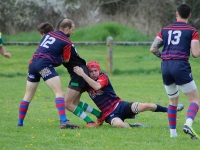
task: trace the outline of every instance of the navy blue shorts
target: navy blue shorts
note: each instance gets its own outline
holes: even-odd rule
[[[30,61],[29,66],[28,75],[27,80],[31,82],[39,82],[41,77],[42,77],[44,81],[45,81],[56,76],[58,76],[58,74],[52,64],[52,61],[46,58],[34,58]]]
[[[106,122],[110,124],[111,124],[111,120],[114,118],[116,118],[116,117],[121,119],[123,121],[128,118],[135,118],[135,116],[136,114],[132,112],[131,107],[131,106],[133,103],[134,102],[129,103],[131,102],[121,101],[115,109],[115,110],[108,115],[105,119]]]
[[[189,62],[181,60],[165,60],[167,61],[162,61],[161,65],[162,75],[164,85],[170,85],[174,83],[177,85],[182,85],[191,82],[193,79],[191,72],[191,68]]]
[[[71,79],[70,80],[68,87],[75,90],[82,92],[86,90],[87,83],[82,77],[78,75],[74,72],[72,72],[72,74],[70,76]],[[83,66],[80,66],[83,70],[85,73],[86,74],[89,76],[89,73],[87,67],[85,65],[81,65]]]

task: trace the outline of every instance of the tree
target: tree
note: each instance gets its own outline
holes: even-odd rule
[[[76,25],[76,28],[88,26],[98,23],[103,22],[116,22],[128,26],[136,28],[142,32],[150,36],[154,36],[162,27],[167,25],[175,20],[175,12],[178,5],[182,3],[186,3],[190,5],[192,9],[192,16],[189,21],[189,23],[198,29],[200,28],[200,20],[199,16],[200,12],[200,0],[136,0],[25,0],[8,0],[4,1],[0,1],[0,31],[10,34],[14,34],[19,32],[24,31],[36,30],[37,25],[41,23],[47,21],[53,24],[57,28],[60,21],[65,18],[73,19]]]

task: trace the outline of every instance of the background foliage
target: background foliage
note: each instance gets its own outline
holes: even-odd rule
[[[146,34],[142,34],[139,30],[133,28],[127,27],[123,25],[112,22],[108,23],[102,23],[87,27],[79,28],[80,29],[75,29],[74,34],[70,37],[71,41],[76,42],[80,41],[89,42],[105,42],[107,37],[110,36],[112,36],[114,40],[114,42],[119,42],[123,41],[130,42],[152,41],[154,39],[149,38]],[[14,35],[8,35],[4,34],[2,35],[4,42],[39,42],[40,37],[41,37],[38,31],[36,30],[29,32],[21,32]]]
[[[199,18],[200,10],[200,0],[136,0],[8,0],[4,1],[0,1],[0,31],[6,34],[15,34],[19,32],[26,31],[35,30],[38,24],[48,21],[52,23],[56,28],[59,22],[64,18],[70,18],[75,21],[77,28],[89,26],[99,23],[106,22],[115,22],[126,26],[133,27],[150,36],[154,36],[157,32],[162,27],[174,21],[175,21],[175,11],[177,6],[182,3],[188,3],[192,8],[192,16],[189,23],[194,26],[198,29],[200,28],[200,16]]]

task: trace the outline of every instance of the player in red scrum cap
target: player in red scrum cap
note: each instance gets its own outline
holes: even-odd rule
[[[85,81],[89,84],[87,88],[87,91],[89,95],[94,102],[101,111],[102,113],[102,118],[100,119],[104,120],[111,125],[115,127],[133,127],[136,126],[125,122],[123,121],[128,118],[133,118],[139,113],[144,111],[161,112],[167,112],[167,107],[162,106],[157,104],[150,103],[130,102],[124,101],[119,97],[116,94],[108,77],[105,73],[101,72],[100,71],[100,66],[98,62],[96,61],[90,61],[87,65],[87,67],[89,71],[89,76],[85,74],[81,67],[76,66],[75,68],[74,66],[74,72],[83,77]],[[184,106],[181,104],[179,104],[178,111],[182,110]]]

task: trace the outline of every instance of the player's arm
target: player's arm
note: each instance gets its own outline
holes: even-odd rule
[[[197,58],[200,54],[199,41],[197,40],[193,41],[191,43],[191,48],[192,56],[195,58]]]
[[[69,59],[64,59],[63,62],[65,63],[69,62]]]
[[[11,58],[11,54],[5,50],[5,49],[2,44],[0,47],[0,54],[6,57],[7,58]]]
[[[75,68],[73,69],[76,74],[82,77],[83,77],[83,78],[94,90],[98,90],[102,88],[101,84],[100,83],[95,81],[92,79],[86,74],[84,72],[82,68],[78,66],[75,66],[77,67],[73,67]]]
[[[67,44],[64,48],[63,53],[63,62],[65,63],[69,62],[70,57],[71,55],[71,51],[72,45],[71,44]]]
[[[191,46],[190,44],[191,48],[192,56],[195,58],[197,58],[200,54],[199,40],[199,36],[198,31],[195,31],[192,36]]]
[[[160,38],[156,37],[153,42],[150,48],[150,52],[151,52],[158,57],[161,58],[161,51],[160,53],[159,48],[163,46],[163,42]]]

